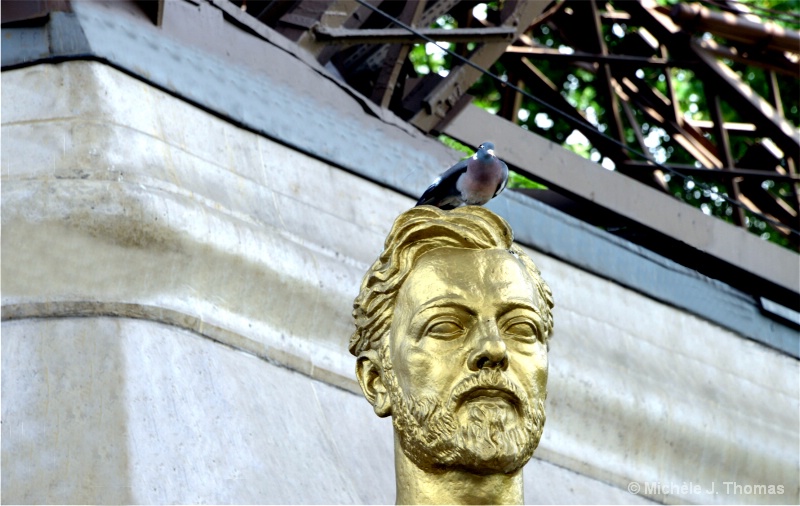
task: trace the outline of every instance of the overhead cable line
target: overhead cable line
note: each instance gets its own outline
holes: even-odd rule
[[[390,21],[412,33],[416,36],[434,45],[444,52],[496,81],[502,85],[508,87],[535,102],[545,107],[565,119],[574,123],[584,124],[586,122],[535,96],[464,57],[440,45],[434,40],[402,21],[363,0],[355,0],[361,5],[366,7]],[[751,210],[741,203],[712,188],[705,183],[695,180],[692,176],[684,174],[655,160],[633,148],[605,134],[599,130],[595,130],[596,134],[633,155],[641,157],[653,164],[653,168],[663,170],[686,181],[690,181],[698,188],[727,202],[776,227],[787,230],[791,233],[800,236],[800,231],[761,213]]]

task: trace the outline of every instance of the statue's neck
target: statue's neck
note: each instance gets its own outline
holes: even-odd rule
[[[523,504],[523,491],[522,468],[510,474],[501,474],[480,475],[458,470],[450,470],[434,473],[425,471],[416,466],[403,452],[398,439],[395,434],[395,458],[397,494],[396,501],[398,505],[407,504]]]

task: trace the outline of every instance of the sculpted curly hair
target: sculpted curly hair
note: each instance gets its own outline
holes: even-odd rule
[[[362,282],[359,295],[355,298],[353,313],[356,329],[350,339],[349,351],[356,356],[369,349],[378,349],[379,343],[390,327],[396,298],[400,288],[416,262],[425,253],[442,248],[456,248],[480,250],[501,249],[508,251],[520,261],[537,288],[540,315],[544,325],[544,339],[549,338],[553,327],[552,307],[553,301],[551,290],[542,278],[538,269],[524,252],[513,244],[513,232],[505,220],[487,209],[479,206],[468,206],[446,211],[430,206],[419,206],[406,211],[397,218],[384,244],[384,250],[366,274]]]

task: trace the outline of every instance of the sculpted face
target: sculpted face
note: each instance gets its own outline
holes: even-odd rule
[[[510,472],[520,468],[530,459],[541,435],[548,368],[547,353],[536,288],[518,259],[506,250],[471,250],[444,248],[423,255],[399,291],[387,346],[383,348],[384,382],[390,398],[393,421],[404,452],[418,466],[424,469],[453,466],[483,474],[489,472]]]

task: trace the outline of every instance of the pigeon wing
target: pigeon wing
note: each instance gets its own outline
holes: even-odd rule
[[[415,205],[431,205],[438,206],[444,200],[459,194],[456,184],[460,176],[466,172],[468,163],[470,159],[468,158],[459,162],[440,175],[426,190]]]
[[[507,184],[508,180],[508,167],[503,161],[498,159],[498,163],[502,164],[502,169],[504,176],[500,182],[493,196],[493,198],[500,194],[505,188]]]

